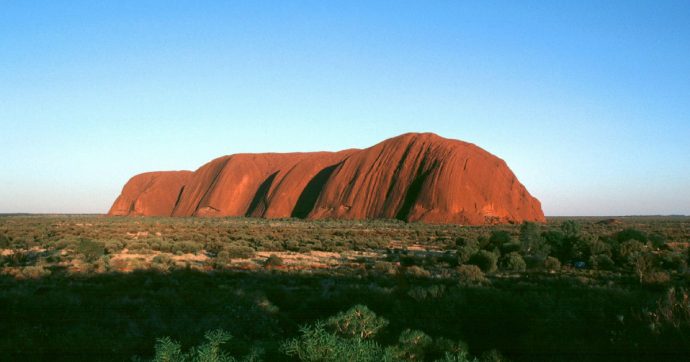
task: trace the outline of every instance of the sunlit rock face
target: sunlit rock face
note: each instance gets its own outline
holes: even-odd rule
[[[109,215],[182,216],[243,216],[273,218],[295,217],[311,219],[356,219],[395,218],[411,222],[446,223],[473,225],[530,221],[544,222],[540,202],[529,194],[503,160],[472,144],[427,133],[410,133],[389,139],[363,150],[352,149],[336,152],[238,154],[216,158],[193,172],[187,171],[152,172],[135,176],[129,180],[110,210]]]

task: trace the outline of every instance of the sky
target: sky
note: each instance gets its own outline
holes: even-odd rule
[[[106,213],[129,177],[144,171],[194,169],[218,156],[235,153],[334,150],[366,147],[405,132],[429,132],[474,143],[505,160],[530,193],[540,200],[546,216],[672,214],[690,214],[690,1],[678,1],[294,1],[31,1],[0,1],[0,213]]]

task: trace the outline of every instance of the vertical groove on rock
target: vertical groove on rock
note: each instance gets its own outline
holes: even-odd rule
[[[182,197],[183,191],[184,193],[185,186],[182,186],[179,192],[173,208],[170,214],[170,216],[173,216],[179,204]]]
[[[223,161],[221,166],[216,169],[210,184],[203,194],[203,195],[198,201],[194,209],[193,215],[197,213],[202,205],[213,190],[218,181],[219,178],[226,166],[232,157],[232,155]],[[216,208],[211,208],[214,209]]]
[[[322,191],[324,186],[338,164],[326,167],[316,174],[308,183],[300,195],[291,214],[291,217],[306,218],[313,209]]]
[[[279,171],[276,171],[263,181],[257,190],[244,216],[251,217],[261,217],[267,208],[267,202],[268,192],[275,178]],[[260,205],[261,207],[258,214],[255,214],[255,212]]]
[[[428,170],[415,178],[408,188],[405,195],[404,201],[400,209],[396,215],[396,219],[407,221],[411,210],[418,198],[423,184],[431,171],[432,170]]]

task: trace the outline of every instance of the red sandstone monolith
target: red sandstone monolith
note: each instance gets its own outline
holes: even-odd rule
[[[503,160],[472,144],[456,140],[446,139],[431,133],[410,133],[386,140],[367,149],[335,152],[238,154],[215,159],[193,172],[185,171],[156,172],[137,175],[128,182],[110,210],[109,215],[202,216],[244,216],[274,218],[293,217],[312,219],[334,218],[355,219],[395,218],[400,220],[473,225],[530,221],[545,222],[539,201],[528,193]]]

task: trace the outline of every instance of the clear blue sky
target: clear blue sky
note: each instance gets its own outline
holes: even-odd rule
[[[214,157],[240,152],[335,150],[367,146],[404,132],[426,131],[475,143],[504,159],[532,194],[541,199],[546,215],[690,214],[690,1],[264,1],[0,1],[0,212],[106,212],[130,176],[150,170],[195,169]]]

